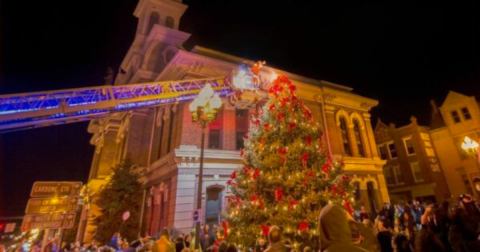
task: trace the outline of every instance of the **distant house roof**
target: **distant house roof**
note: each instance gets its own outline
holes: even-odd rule
[[[432,129],[436,129],[439,128],[447,126],[445,124],[442,116],[438,109],[438,107],[435,101],[436,100],[430,100],[431,108],[431,115],[429,127]]]

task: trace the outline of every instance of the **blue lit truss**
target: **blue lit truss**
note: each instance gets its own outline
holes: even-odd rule
[[[0,132],[6,132],[15,130],[84,121],[106,116],[110,113],[125,111],[141,108],[193,100],[199,92],[207,83],[211,84],[212,88],[222,96],[232,93],[232,88],[225,78],[209,78],[201,79],[159,82],[111,86],[101,86],[84,88],[5,95],[0,95]]]

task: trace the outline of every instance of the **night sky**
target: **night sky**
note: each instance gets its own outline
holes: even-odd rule
[[[180,29],[193,35],[185,47],[199,45],[253,60],[266,60],[268,65],[309,77],[331,81],[354,88],[354,92],[380,101],[380,105],[371,112],[374,117],[400,125],[407,124],[411,115],[417,116],[420,123],[428,124],[430,111],[429,100],[435,98],[440,106],[449,90],[480,97],[480,42],[479,5],[475,0],[424,5],[417,2],[404,1],[395,5],[373,4],[335,5],[328,1],[313,6],[310,1],[253,1],[197,0],[184,2],[189,6],[181,21]],[[132,15],[138,0],[28,1],[14,1],[2,0],[1,19],[0,90],[1,94],[102,85],[107,66],[117,69],[133,40],[138,20]],[[86,182],[94,149],[89,143],[91,135],[86,132],[88,123],[79,123],[10,133],[0,136],[0,216],[23,215],[32,184],[39,180],[74,180]]]

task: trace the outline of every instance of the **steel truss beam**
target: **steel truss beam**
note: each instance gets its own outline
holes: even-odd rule
[[[212,88],[222,96],[226,96],[232,92],[232,88],[225,78],[207,78],[203,79],[158,82],[112,86],[99,86],[95,87],[25,93],[5,95],[0,95],[0,133],[23,129],[83,121],[106,116],[110,113],[126,111],[135,109],[193,100],[199,92],[207,83],[211,84]]]

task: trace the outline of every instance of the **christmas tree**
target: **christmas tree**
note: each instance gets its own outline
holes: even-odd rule
[[[279,76],[272,84],[269,90],[269,99],[258,118],[253,118],[248,133],[245,137],[245,148],[240,152],[243,159],[243,167],[232,173],[231,178],[227,183],[231,189],[233,196],[228,199],[228,240],[245,248],[253,245],[258,237],[267,236],[270,226],[277,225],[283,229],[284,238],[289,239],[294,246],[299,247],[310,246],[315,248],[318,240],[318,219],[322,206],[329,203],[341,205],[349,211],[353,210],[351,205],[353,201],[351,187],[349,178],[343,174],[342,164],[332,161],[322,143],[322,135],[320,125],[313,120],[311,112],[295,94],[295,86],[286,76]]]
[[[132,165],[128,159],[123,163],[113,169],[113,173],[107,180],[106,184],[102,186],[97,199],[95,200],[95,204],[101,208],[101,215],[94,217],[93,223],[96,227],[95,234],[95,239],[105,245],[116,232],[120,232],[122,237],[127,238],[128,241],[132,241],[138,238],[139,221],[142,201],[142,185],[139,181],[139,174],[132,170]],[[130,211],[130,218],[124,222],[122,216],[126,211]]]

